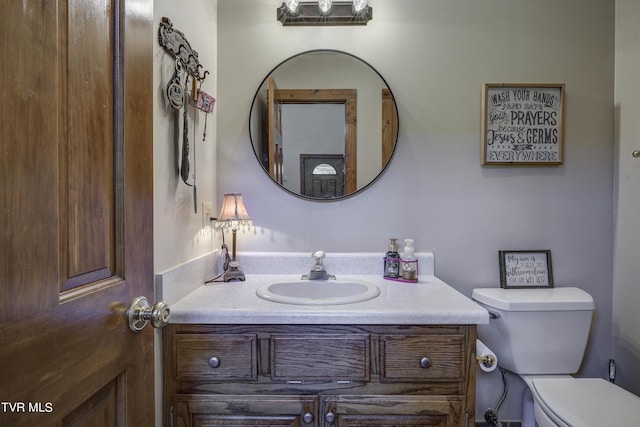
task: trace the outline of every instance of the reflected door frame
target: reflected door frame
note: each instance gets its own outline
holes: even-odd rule
[[[344,195],[354,193],[357,189],[357,90],[353,89],[276,89],[274,98],[277,103],[282,104],[343,104],[345,109],[345,142],[344,157],[345,163],[344,180]]]

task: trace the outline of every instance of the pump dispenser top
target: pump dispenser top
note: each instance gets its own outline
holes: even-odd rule
[[[388,252],[390,252],[397,253],[398,251],[397,238],[392,238],[390,239],[390,243],[388,246]]]
[[[415,255],[415,250],[413,246],[414,239],[405,239],[404,241],[405,245],[402,256],[402,259],[410,261],[415,260],[417,259]]]

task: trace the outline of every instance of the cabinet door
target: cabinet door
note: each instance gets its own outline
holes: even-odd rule
[[[442,427],[465,426],[466,421],[462,411],[463,405],[462,400],[455,398],[420,396],[330,396],[322,399],[320,415],[320,425],[326,427],[399,426],[438,426]]]
[[[312,427],[317,426],[317,420],[318,398],[313,396],[254,396],[232,395],[211,396],[179,395],[174,402],[173,415],[175,419],[172,425],[170,421],[165,424],[180,427],[238,426],[263,426],[278,427],[282,426],[301,427]]]

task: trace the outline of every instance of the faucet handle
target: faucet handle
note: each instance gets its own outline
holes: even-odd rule
[[[323,260],[325,256],[324,252],[320,250],[316,251],[311,254],[313,261],[312,271],[324,271]]]

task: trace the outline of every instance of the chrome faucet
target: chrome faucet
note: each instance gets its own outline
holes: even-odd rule
[[[323,260],[325,256],[324,252],[320,250],[312,252],[311,256],[313,260],[313,264],[311,270],[309,274],[302,275],[302,280],[324,280],[335,279],[335,276],[327,273],[323,263]]]

